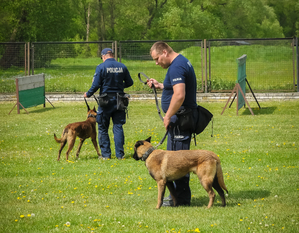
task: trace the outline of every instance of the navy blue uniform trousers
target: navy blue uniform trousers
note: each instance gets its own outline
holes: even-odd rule
[[[110,99],[108,106],[104,107],[99,106],[97,115],[98,131],[98,137],[99,145],[101,150],[102,156],[107,158],[111,158],[110,138],[109,137],[108,131],[110,123],[110,119],[112,119],[115,148],[115,154],[117,158],[122,158],[124,155],[124,137],[123,126],[126,122],[126,112],[124,111],[117,110],[117,105],[116,96]]]

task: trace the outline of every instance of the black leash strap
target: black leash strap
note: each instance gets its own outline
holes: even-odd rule
[[[163,144],[164,140],[165,140],[168,133],[168,130],[167,130],[164,136],[160,142],[159,141],[158,145],[157,145],[153,148],[158,149],[156,148]]]
[[[162,116],[161,113],[159,106],[157,95],[156,89],[154,85],[152,85],[152,88],[154,92],[155,96],[156,107],[160,118],[163,122],[164,120]],[[142,81],[141,77],[139,76],[142,75],[148,80],[149,80],[149,77],[142,72],[140,72],[139,74],[138,72],[138,77],[141,83],[142,82],[145,86],[147,83],[147,81]]]
[[[99,106],[99,101],[98,100],[95,96],[94,94],[93,96]]]

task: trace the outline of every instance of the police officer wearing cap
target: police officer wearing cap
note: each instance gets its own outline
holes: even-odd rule
[[[124,137],[123,126],[126,122],[126,114],[125,110],[119,110],[117,106],[117,95],[124,95],[124,88],[127,88],[133,85],[133,81],[127,68],[125,65],[115,60],[112,49],[108,48],[102,49],[101,56],[104,62],[97,66],[93,79],[92,86],[84,95],[84,97],[90,97],[100,88],[100,97],[104,96],[107,103],[105,106],[99,105],[96,119],[98,124],[98,138],[99,144],[102,154],[102,159],[111,159],[111,155],[110,140],[108,132],[110,121],[112,118],[115,149],[115,154],[118,159],[122,159],[124,156]]]

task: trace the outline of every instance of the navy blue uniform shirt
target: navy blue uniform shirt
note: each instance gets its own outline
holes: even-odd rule
[[[162,94],[161,103],[162,110],[166,113],[168,109],[173,93],[173,85],[180,83],[185,83],[185,99],[182,105],[187,108],[197,108],[196,97],[196,87],[197,89],[196,76],[193,67],[189,60],[182,55],[180,53],[172,62],[168,69],[166,76],[163,83],[164,86]]]
[[[86,94],[88,98],[89,97],[92,96],[100,87],[100,95],[104,93],[123,93],[125,88],[129,87],[133,85],[133,81],[127,68],[124,64],[118,62],[113,58],[108,58],[104,62],[97,66],[94,76],[92,85],[91,87]]]

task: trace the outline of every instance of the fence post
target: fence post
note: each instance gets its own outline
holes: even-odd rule
[[[299,56],[298,52],[299,54],[298,47],[298,37],[296,37],[296,54],[297,68],[297,92],[299,92],[299,84],[298,86],[299,82]]]
[[[204,39],[204,47],[205,61],[205,93],[207,93],[207,50],[206,39]]]
[[[31,74],[34,75],[34,44],[32,44],[31,47],[31,68],[32,66],[31,70]]]
[[[204,91],[204,82],[203,79],[204,81],[204,77],[203,70],[204,70],[203,63],[203,41],[201,41],[201,80],[202,86],[201,87],[201,91]]]
[[[208,54],[209,60],[209,79],[208,86],[208,90],[210,93],[212,89],[211,84],[211,62],[210,47],[210,41],[208,41],[208,46],[209,56]]]
[[[117,41],[115,41],[114,44],[115,44],[114,47],[115,47],[114,52],[115,60],[118,61],[118,52]]]
[[[121,62],[122,55],[121,50],[121,42],[119,42],[119,58],[120,58],[119,62]]]
[[[26,61],[27,55],[27,45],[25,42],[24,47],[24,71],[25,77],[27,74],[27,59]]]
[[[30,42],[27,42],[27,65],[28,77],[30,74]],[[26,57],[26,54],[25,55]]]

